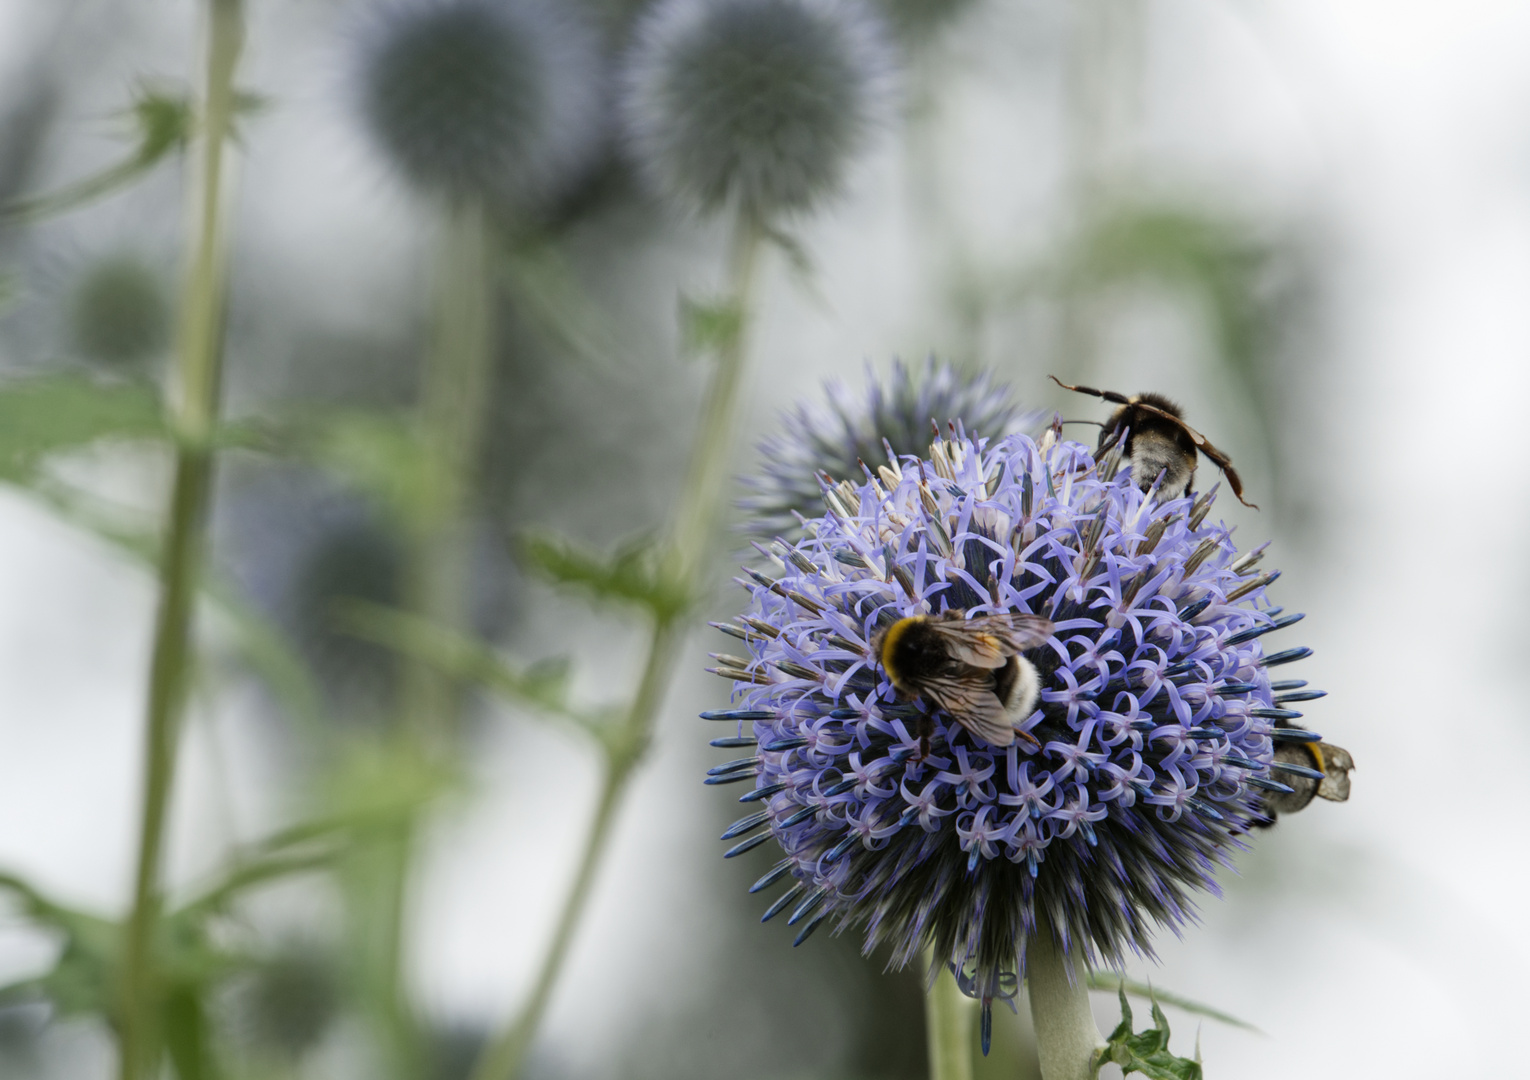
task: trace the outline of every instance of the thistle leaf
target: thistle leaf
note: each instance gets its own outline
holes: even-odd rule
[[[1133,1020],[1124,985],[1118,989],[1123,1018],[1097,1055],[1095,1068],[1108,1062],[1120,1065],[1124,1074],[1139,1072],[1153,1080],[1204,1080],[1200,1061],[1178,1057],[1169,1052],[1170,1027],[1156,1000],[1152,1001],[1152,1014],[1155,1026],[1133,1034]]]
[[[597,600],[635,604],[648,609],[659,622],[672,621],[690,606],[691,598],[687,584],[667,566],[663,548],[645,537],[629,542],[607,557],[584,550],[567,541],[549,536],[526,535],[517,543],[517,552],[523,560],[554,583],[575,588],[592,594]]]
[[[170,434],[156,390],[142,383],[108,383],[72,375],[21,379],[0,383],[0,480],[23,481],[33,475],[48,454],[77,449],[102,439],[168,440]]]

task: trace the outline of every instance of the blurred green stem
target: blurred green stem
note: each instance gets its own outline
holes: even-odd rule
[[[451,630],[461,630],[466,620],[470,537],[466,514],[485,423],[493,356],[489,227],[481,204],[470,200],[456,203],[448,213],[437,287],[435,340],[423,374],[420,398],[420,424],[425,451],[434,463],[439,487],[424,520],[416,523],[410,585],[412,609],[423,618]],[[455,720],[455,693],[450,679],[428,664],[411,660],[404,669],[403,712],[423,742],[448,743]]]
[[[185,279],[179,333],[176,401],[172,404],[179,442],[160,573],[160,600],[154,635],[148,694],[141,823],[133,906],[125,928],[119,1007],[121,1039],[119,1074],[122,1080],[144,1080],[158,1075],[161,1042],[158,1024],[162,990],[156,960],[156,932],[162,907],[161,864],[167,810],[173,785],[179,730],[193,663],[191,633],[213,473],[212,437],[218,406],[227,261],[224,232],[225,145],[234,109],[233,75],[244,38],[241,0],[211,0],[208,25],[205,112],[193,194],[195,246]]]
[[[422,619],[453,632],[463,629],[467,621],[471,537],[469,508],[488,404],[493,355],[492,290],[489,225],[481,202],[467,198],[453,203],[446,216],[437,273],[433,340],[421,374],[418,420],[422,450],[433,467],[435,490],[411,528],[408,606]],[[403,968],[410,872],[417,849],[415,820],[407,818],[380,828],[354,853],[352,909],[362,928],[355,941],[366,976],[362,981],[380,1029],[387,1033],[393,1074],[401,1078],[417,1076],[423,1066],[423,1046],[404,983]],[[435,756],[450,751],[459,704],[456,681],[422,660],[406,658],[400,694],[403,738],[418,753]]]
[[[624,719],[603,735],[605,772],[595,814],[584,843],[574,881],[560,910],[559,921],[526,1003],[484,1050],[470,1080],[512,1080],[520,1074],[550,1000],[584,911],[627,784],[651,742],[653,728],[675,670],[686,631],[681,619],[655,618],[640,686]],[[733,438],[733,426],[746,352],[746,337],[762,234],[758,221],[742,217],[737,224],[730,259],[728,301],[737,316],[734,330],[717,349],[716,365],[705,399],[667,554],[669,568],[687,582],[693,596],[697,594],[712,536],[717,524]]]
[[[943,968],[926,996],[926,1037],[930,1080],[972,1080],[973,1072],[972,1062],[973,1024],[976,1003],[961,993],[951,972]]]
[[[1095,1080],[1097,1073],[1096,1052],[1105,1045],[1095,1023],[1090,1005],[1088,976],[1078,957],[1066,956],[1057,943],[1050,920],[1044,911],[1037,910],[1037,927],[1030,937],[1026,949],[1026,984],[1037,1042],[1043,1080]]]

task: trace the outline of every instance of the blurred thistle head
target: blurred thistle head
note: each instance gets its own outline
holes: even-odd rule
[[[641,165],[655,187],[679,206],[705,214],[730,206],[764,220],[810,211],[841,190],[849,167],[883,109],[892,62],[879,21],[859,0],[661,0],[640,26],[628,70],[625,103],[627,125]]]
[[[170,337],[170,305],[161,278],[146,263],[130,255],[116,255],[98,261],[86,268],[73,290],[68,309],[69,330],[74,349],[84,358],[123,371],[140,371],[157,358],[168,345]]]
[[[393,163],[414,185],[452,199],[481,199],[520,210],[548,200],[573,181],[590,162],[603,132],[603,72],[598,39],[571,5],[550,0],[400,0],[384,7],[365,35],[359,69],[360,106],[369,131]]]
[[[903,39],[914,40],[931,35],[955,20],[973,6],[973,0],[879,0],[879,5],[888,21]]]
[[[1181,927],[1249,828],[1266,820],[1265,795],[1291,791],[1280,777],[1300,772],[1279,759],[1276,748],[1317,737],[1292,728],[1270,670],[1309,651],[1265,652],[1263,635],[1296,621],[1267,606],[1266,587],[1275,577],[1253,570],[1261,549],[1240,557],[1225,526],[1206,522],[1214,494],[1161,501],[1138,488],[1113,452],[1100,457],[1050,430],[1039,441],[1017,434],[992,443],[955,434],[855,485],[842,481],[824,491],[828,510],[793,547],[776,542],[771,576],[748,570],[751,604],[738,623],[719,626],[743,641],[747,656],[718,655],[717,673],[734,682],[734,707],[705,716],[738,725],[718,746],[750,746],[749,756],[711,770],[708,784],[747,782],[750,813],[725,832],[730,857],[773,839],[785,855],[750,891],[786,884],[765,917],[786,911],[801,940],[822,923],[862,932],[866,951],[886,943],[893,967],[907,965],[926,945],[984,1005],[1015,994],[1029,936],[1046,924],[1063,952],[1091,965],[1120,966],[1131,952],[1150,955],[1153,929]],[[888,674],[890,628],[948,612],[951,621],[986,617],[1046,628],[1010,653],[1035,678],[1021,705],[977,653],[936,656],[941,676],[1005,704],[1007,745],[996,745],[955,720],[953,695],[898,693]]]
[[[395,687],[398,661],[394,652],[343,630],[337,614],[347,603],[398,604],[403,599],[404,559],[399,540],[373,518],[355,515],[330,522],[316,533],[300,556],[292,584],[293,620],[297,644],[326,689],[331,705],[342,717],[371,720],[386,716]]]
[[[918,369],[895,360],[889,379],[880,381],[868,370],[865,390],[858,395],[839,380],[826,381],[827,408],[801,403],[782,417],[782,431],[760,443],[760,475],[743,480],[753,492],[739,503],[748,515],[745,530],[763,538],[798,535],[798,517],[817,518],[824,510],[819,474],[826,473],[834,480],[861,478],[863,462],[872,466],[891,464],[898,456],[923,454],[931,442],[932,426],[961,421],[968,436],[995,439],[1006,434],[1040,429],[1043,413],[1021,410],[1007,385],[996,382],[987,370],[972,373],[930,356]]]
[[[288,1060],[299,1059],[319,1043],[341,1011],[340,979],[332,958],[320,947],[291,947],[267,959],[254,968],[233,1003],[245,1038],[261,1049]]]

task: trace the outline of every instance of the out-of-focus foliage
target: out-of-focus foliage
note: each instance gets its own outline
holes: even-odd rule
[[[155,388],[137,383],[110,383],[79,376],[62,376],[15,380],[0,386],[0,475],[12,482],[26,482],[49,455],[83,447],[101,440],[143,441],[168,439],[170,434]]]
[[[658,621],[667,622],[686,610],[690,603],[690,592],[686,582],[665,565],[663,549],[647,539],[630,540],[607,558],[579,549],[576,545],[545,536],[530,535],[523,538],[517,548],[525,561],[553,582],[585,592],[598,600],[631,603],[647,609]]]
[[[84,205],[132,183],[172,152],[182,148],[189,137],[194,118],[191,107],[184,98],[150,87],[141,87],[127,115],[137,145],[125,159],[94,174],[52,192],[0,206],[0,223],[11,221],[33,221],[63,213]]]

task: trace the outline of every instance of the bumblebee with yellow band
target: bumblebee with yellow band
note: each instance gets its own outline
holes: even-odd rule
[[[871,642],[872,650],[901,698],[923,697],[974,736],[996,747],[1009,747],[1018,736],[1039,749],[1037,739],[1016,727],[1034,711],[1039,695],[1039,679],[1035,668],[1021,653],[1042,643],[1053,633],[1054,623],[1044,617],[1026,614],[993,614],[968,617],[965,609],[949,609],[939,614],[903,617],[877,634]],[[929,721],[921,737],[921,753],[928,754]]]
[[[1264,826],[1273,825],[1279,814],[1294,813],[1305,808],[1317,797],[1336,802],[1348,801],[1350,791],[1350,772],[1354,767],[1353,759],[1347,750],[1325,741],[1302,742],[1283,741],[1275,744],[1275,763],[1312,769],[1323,775],[1321,779],[1287,771],[1281,773],[1281,779],[1291,790],[1287,792],[1266,792],[1262,801],[1267,821],[1255,823]]]

